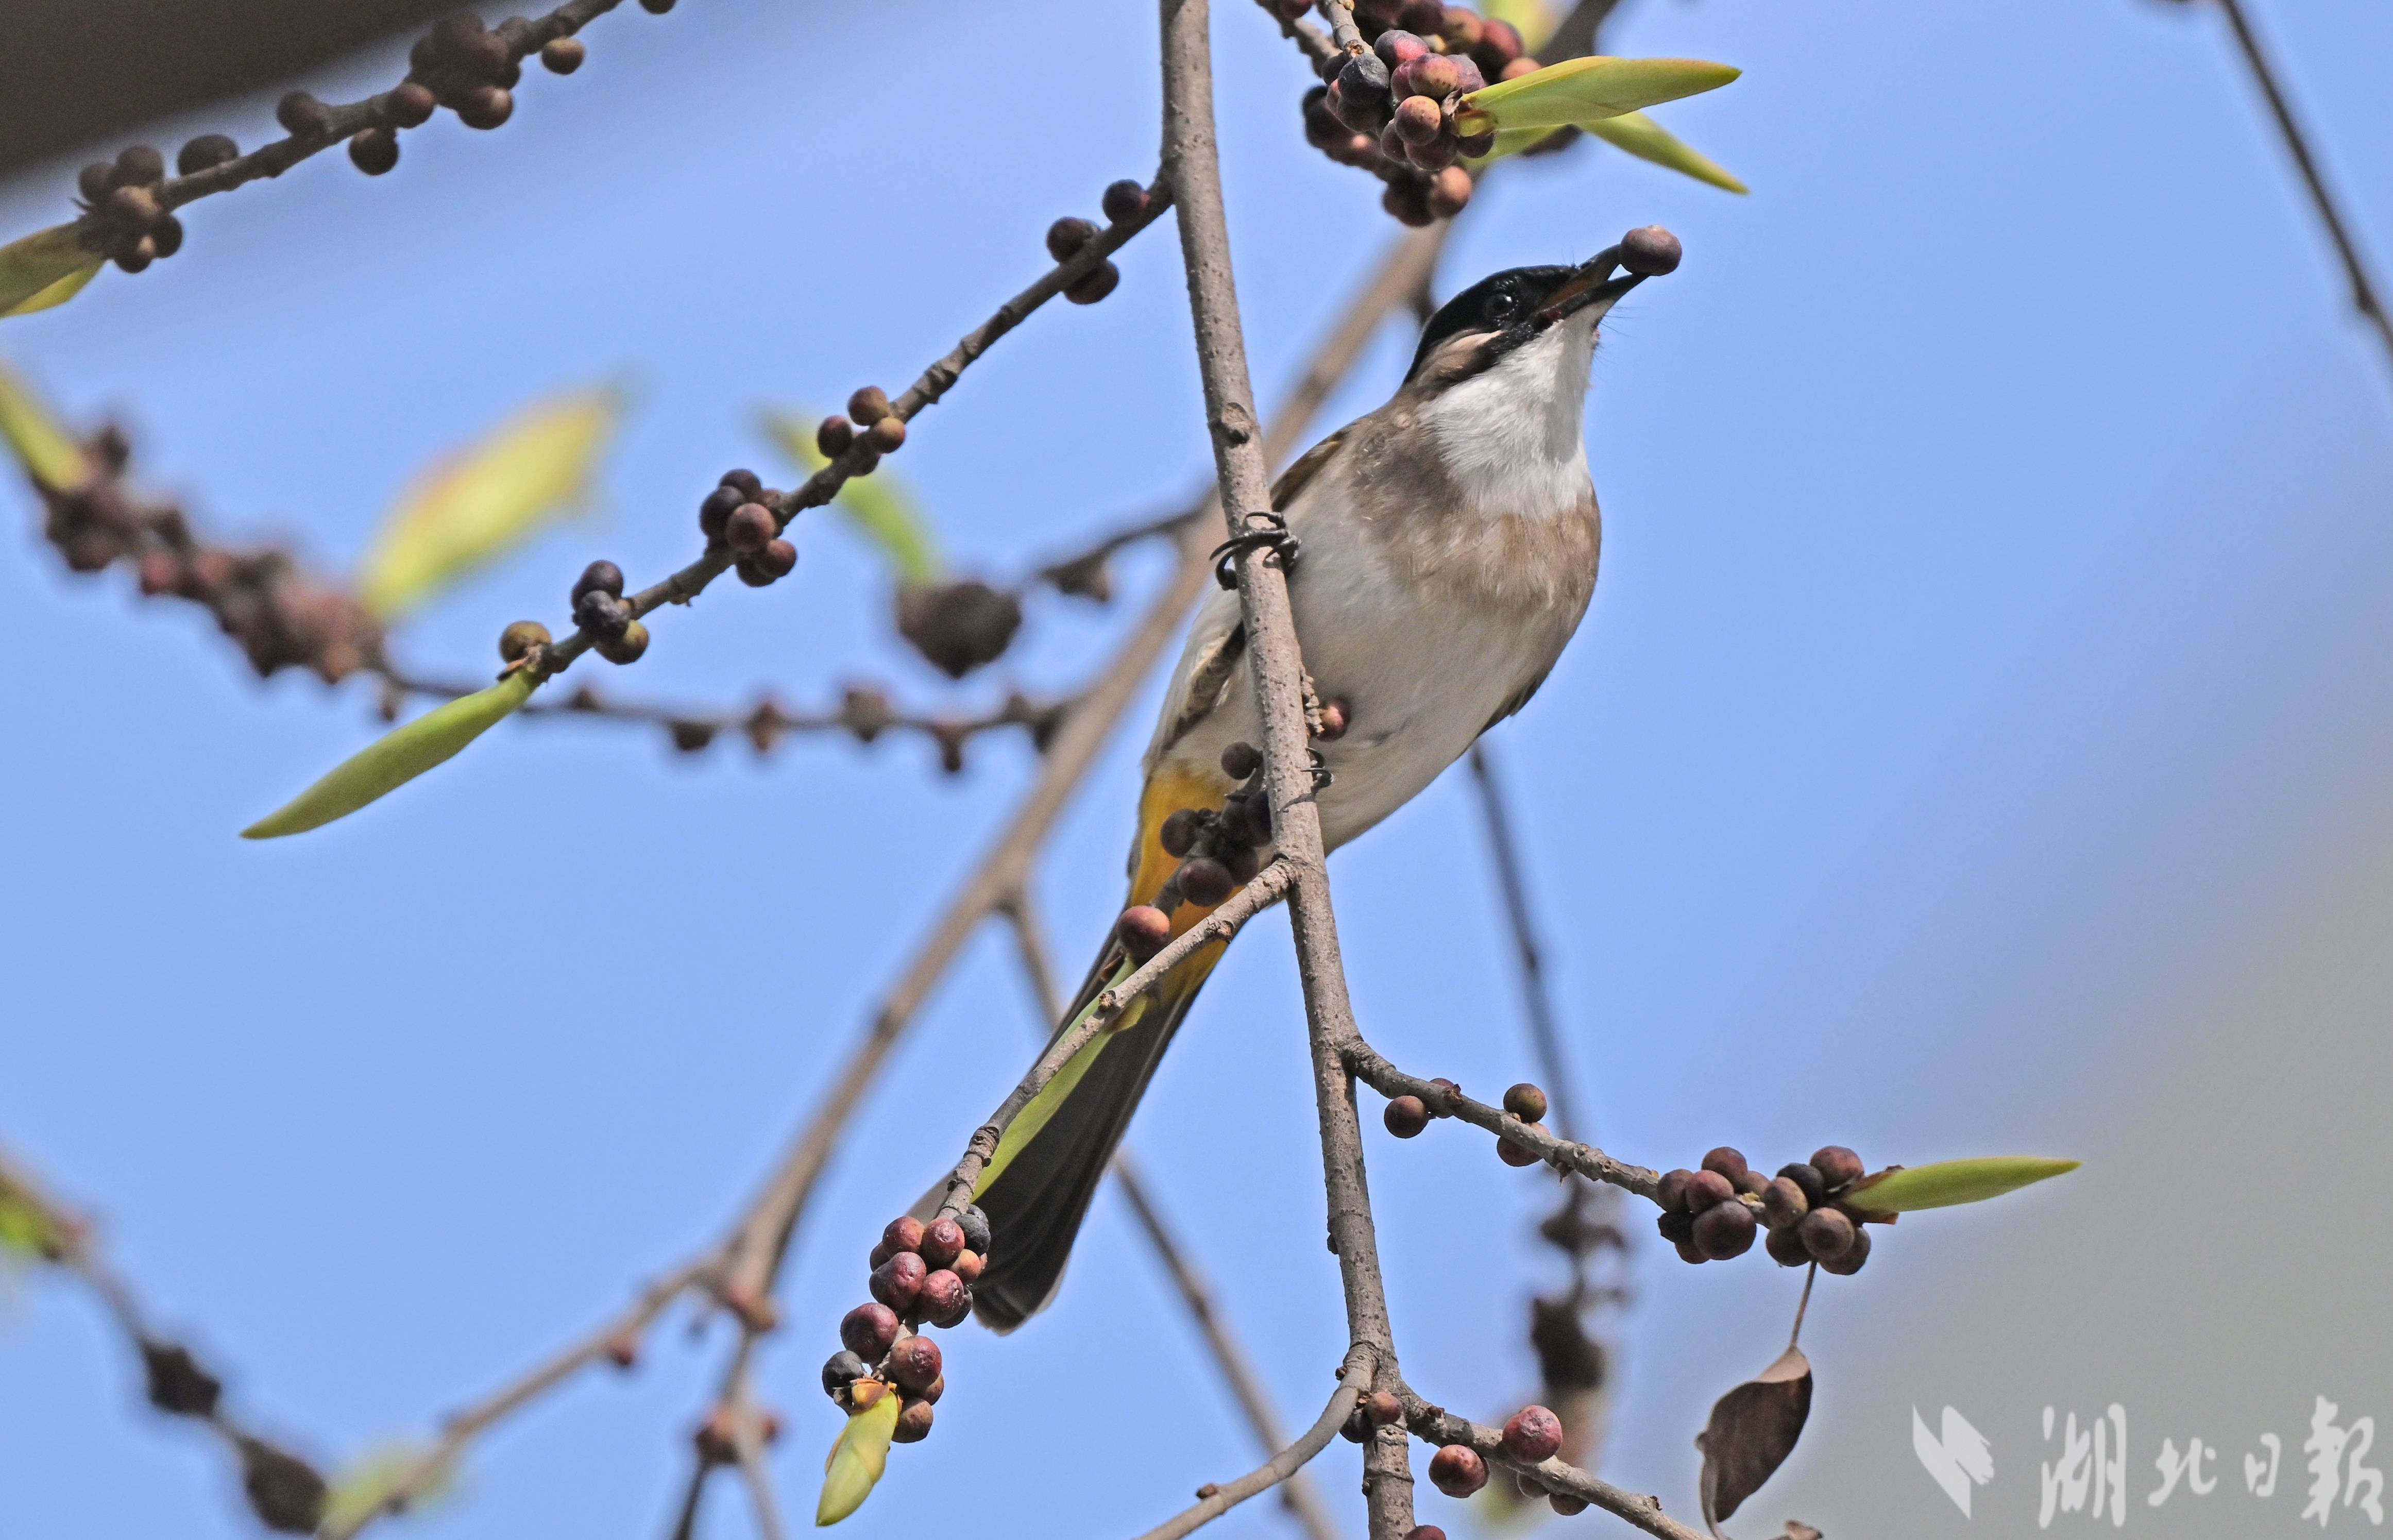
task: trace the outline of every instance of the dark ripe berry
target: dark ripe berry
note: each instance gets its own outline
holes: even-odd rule
[[[1424,1102],[1417,1096],[1405,1095],[1391,1099],[1383,1112],[1383,1123],[1390,1134],[1402,1139],[1410,1139],[1420,1133],[1431,1119],[1431,1115]]]
[[[1488,1473],[1483,1456],[1467,1445],[1450,1444],[1441,1448],[1431,1460],[1430,1474],[1432,1484],[1448,1496],[1461,1498],[1470,1496],[1485,1484]]]
[[[85,165],[78,176],[77,186],[79,194],[86,203],[98,204],[106,199],[115,185],[115,165],[110,162],[98,162]]]
[[[1496,18],[1481,19],[1479,39],[1471,50],[1473,59],[1486,75],[1494,76],[1525,54],[1525,43],[1516,27],[1510,21]]]
[[[1685,1168],[1677,1168],[1664,1173],[1657,1182],[1654,1197],[1659,1207],[1667,1212],[1686,1210],[1686,1187],[1694,1173]]]
[[[1405,1540],[1447,1540],[1446,1533],[1439,1526],[1432,1525],[1419,1525],[1407,1532]]]
[[[784,538],[771,541],[746,561],[761,571],[767,582],[788,575],[797,564],[798,556],[794,544]]]
[[[1704,1170],[1691,1173],[1686,1183],[1682,1203],[1688,1211],[1700,1214],[1720,1203],[1730,1200],[1734,1194],[1734,1187],[1728,1178],[1714,1171]]]
[[[916,1303],[922,1281],[929,1271],[920,1257],[909,1251],[896,1253],[871,1272],[869,1282],[870,1290],[875,1299],[899,1312],[910,1310]]]
[[[874,452],[881,454],[893,452],[904,444],[909,430],[906,422],[893,413],[873,424],[865,433],[866,441]]]
[[[1695,1216],[1693,1243],[1711,1259],[1726,1259],[1742,1254],[1752,1246],[1758,1226],[1752,1211],[1742,1202],[1731,1200],[1715,1205]]]
[[[542,622],[527,620],[511,623],[504,629],[499,641],[499,653],[503,662],[513,663],[526,656],[533,646],[546,644],[552,640],[551,633]]]
[[[1391,73],[1389,66],[1374,53],[1350,55],[1339,73],[1339,89],[1349,102],[1368,102],[1383,100],[1388,95]]]
[[[888,1357],[887,1371],[890,1378],[908,1394],[919,1395],[941,1377],[942,1354],[936,1343],[926,1336],[916,1335],[903,1339],[894,1346]]]
[[[1443,130],[1442,114],[1437,103],[1425,97],[1412,97],[1398,104],[1390,124],[1404,145],[1426,143],[1437,137]]]
[[[1332,151],[1346,140],[1351,131],[1327,108],[1327,88],[1316,86],[1307,92],[1301,102],[1301,115],[1307,142],[1316,148]]]
[[[1452,218],[1467,205],[1474,189],[1474,181],[1469,171],[1458,165],[1446,165],[1432,177],[1427,199],[1427,205],[1431,213],[1438,218]]]
[[[1767,1230],[1764,1238],[1765,1250],[1772,1259],[1782,1266],[1793,1267],[1805,1265],[1811,1260],[1797,1229],[1791,1228]]]
[[[111,257],[121,269],[128,273],[137,273],[146,269],[156,257],[155,241],[145,234],[111,247]],[[97,568],[82,567],[77,570],[93,570]],[[104,560],[99,566],[107,565]]]
[[[888,397],[879,386],[869,385],[859,388],[851,395],[848,403],[848,416],[859,426],[869,426],[888,414],[891,409]]]
[[[1436,35],[1443,30],[1446,7],[1439,0],[1406,0],[1397,9],[1397,21],[1406,29],[1425,36]]]
[[[1558,1454],[1563,1441],[1563,1428],[1557,1415],[1545,1406],[1533,1404],[1515,1413],[1506,1423],[1501,1433],[1504,1453],[1510,1458],[1524,1464],[1537,1464]]]
[[[1378,141],[1379,153],[1389,160],[1403,163],[1408,160],[1410,147],[1394,121],[1380,131]],[[1392,194],[1399,190],[1393,183],[1387,191]],[[1425,197],[1421,202],[1425,213]]]
[[[967,1246],[962,1228],[953,1218],[940,1217],[925,1225],[919,1253],[934,1270],[948,1268]]]
[[[1150,905],[1137,905],[1125,909],[1118,919],[1116,932],[1125,949],[1135,961],[1144,962],[1168,944],[1170,936],[1170,921],[1161,909]]]
[[[1748,1168],[1748,1164],[1741,1152],[1733,1147],[1720,1146],[1708,1151],[1700,1163],[1700,1169],[1717,1172],[1733,1183],[1739,1176]]]
[[[1045,240],[1046,249],[1053,260],[1060,263],[1069,260],[1098,234],[1098,227],[1087,219],[1076,216],[1063,216],[1054,221],[1046,232]]]
[[[894,1443],[909,1443],[919,1442],[926,1438],[933,1425],[935,1415],[932,1403],[926,1399],[914,1399],[904,1403],[891,1437]]]
[[[1681,1260],[1693,1265],[1700,1265],[1711,1259],[1693,1239],[1674,1241],[1674,1247]]]
[[[869,1366],[857,1351],[844,1350],[830,1356],[822,1366],[820,1377],[823,1390],[835,1401],[844,1401],[854,1381],[869,1377]]]
[[[431,89],[420,81],[410,80],[403,83],[387,94],[385,99],[385,113],[394,126],[407,128],[419,126],[429,120],[437,106],[437,99]]]
[[[457,117],[468,127],[482,130],[493,129],[504,124],[512,114],[513,105],[512,94],[505,88],[492,84],[474,87],[456,106]]]
[[[1548,1500],[1553,1511],[1559,1516],[1572,1517],[1583,1512],[1589,1505],[1586,1499],[1561,1493],[1550,1494]]]
[[[623,591],[624,578],[621,568],[612,561],[601,559],[591,562],[574,583],[570,596],[577,607],[584,595],[595,592],[620,598]]]
[[[1458,153],[1461,157],[1473,159],[1485,156],[1493,151],[1497,135],[1491,130],[1478,135],[1458,137],[1455,142]]]
[[[399,147],[393,132],[386,128],[368,128],[359,132],[348,140],[348,156],[359,170],[369,176],[383,175],[394,168],[398,162]]]
[[[306,1534],[314,1533],[322,1521],[330,1494],[329,1483],[307,1461],[255,1438],[240,1437],[243,1489],[255,1515],[267,1529],[280,1533]]]
[[[1454,58],[1459,78],[1456,90],[1461,94],[1466,95],[1484,88],[1486,84],[1485,77],[1474,60],[1465,55]]]
[[[1657,1216],[1656,1224],[1657,1230],[1664,1239],[1676,1243],[1692,1240],[1694,1216],[1680,1209],[1670,1209]]]
[[[868,1269],[876,1268],[887,1260],[894,1253],[884,1243],[876,1242],[868,1257]]]
[[[1251,847],[1243,845],[1225,854],[1223,858],[1235,881],[1242,886],[1258,875],[1261,868],[1261,856]]]
[[[1342,737],[1349,726],[1352,713],[1349,702],[1340,697],[1325,703],[1319,709],[1319,727],[1314,736],[1324,741],[1333,741]]]
[[[121,152],[114,163],[115,181],[120,186],[154,186],[164,179],[165,164],[163,155],[155,147],[144,144],[131,146]]]
[[[1525,1168],[1538,1163],[1542,1157],[1532,1148],[1507,1139],[1498,1139],[1496,1151],[1506,1165],[1516,1168]],[[1531,1131],[1540,1134],[1548,1133],[1542,1124],[1530,1123]]]
[[[748,555],[755,555],[778,535],[778,522],[770,510],[760,502],[740,502],[725,522],[723,533],[725,542],[733,550]]]
[[[1193,848],[1201,825],[1201,815],[1195,809],[1180,809],[1170,815],[1162,821],[1158,832],[1159,843],[1165,852],[1173,856],[1184,856]]]
[[[1763,1221],[1773,1231],[1787,1230],[1799,1223],[1811,1208],[1809,1201],[1800,1187],[1789,1179],[1783,1176],[1769,1181],[1760,1193]]]
[[[975,1205],[967,1205],[957,1217],[964,1231],[969,1247],[985,1258],[989,1254],[992,1239],[990,1224],[984,1211]]]
[[[1360,1407],[1366,1420],[1374,1427],[1391,1426],[1400,1421],[1403,1416],[1402,1404],[1398,1397],[1387,1390],[1376,1390],[1361,1399]]]
[[[1511,80],[1535,72],[1541,67],[1534,58],[1526,57],[1515,59],[1502,67],[1497,73],[1498,80]]]
[[[673,7],[677,0],[640,0],[641,7],[651,14],[661,15],[670,12]]]
[[[1136,180],[1123,179],[1108,184],[1102,196],[1100,208],[1109,222],[1118,223],[1140,217],[1146,213],[1152,202],[1145,188]]]
[[[701,503],[698,517],[699,527],[711,542],[724,540],[728,521],[733,512],[747,502],[748,499],[738,488],[727,486],[719,486],[711,490]]]
[[[950,1268],[968,1286],[978,1280],[985,1267],[984,1259],[979,1252],[969,1247],[960,1252]]]
[[[840,1338],[845,1347],[872,1362],[878,1362],[896,1339],[901,1325],[891,1307],[878,1302],[869,1302],[854,1308],[841,1320],[839,1330]]]
[[[1461,61],[1442,55],[1425,54],[1398,67],[1392,75],[1392,94],[1398,98],[1427,97],[1435,104],[1458,90],[1463,78]]]
[[[649,641],[649,633],[643,623],[635,620],[628,622],[618,635],[612,638],[601,638],[594,644],[595,650],[612,664],[626,665],[637,660],[647,650]]]
[[[1391,72],[1414,59],[1426,56],[1430,51],[1427,42],[1416,33],[1399,29],[1392,29],[1381,33],[1374,44],[1374,52]]]
[[[1734,1184],[1738,1193],[1745,1195],[1759,1197],[1765,1190],[1772,1179],[1757,1170],[1749,1168],[1735,1178]]]
[[[1340,1436],[1351,1442],[1359,1444],[1364,1442],[1372,1435],[1373,1428],[1359,1403],[1350,1413],[1340,1429]]]
[[[161,214],[151,226],[149,234],[159,258],[170,257],[181,249],[184,239],[184,228],[177,217],[170,214]]]
[[[1064,294],[1069,303],[1085,306],[1101,302],[1118,287],[1120,278],[1119,268],[1108,259],[1063,290]]]
[[[1808,1207],[1818,1207],[1825,1202],[1825,1186],[1817,1168],[1808,1163],[1797,1162],[1782,1167],[1777,1175],[1792,1181],[1803,1193]]]
[[[748,586],[759,588],[768,586],[777,580],[776,575],[763,568],[754,558],[741,557],[735,562],[734,569],[742,583]]]
[[[1467,53],[1477,46],[1484,35],[1484,27],[1481,17],[1466,7],[1447,5],[1445,8],[1439,33],[1449,53]]]
[[[1333,116],[1351,131],[1367,133],[1379,131],[1390,121],[1391,100],[1385,90],[1360,96],[1349,95],[1341,78],[1330,85],[1324,102]]]
[[[1837,1209],[1824,1207],[1811,1210],[1799,1222],[1797,1232],[1805,1248],[1812,1258],[1824,1263],[1841,1257],[1850,1248],[1860,1232],[1848,1216]]]
[[[920,1399],[925,1403],[935,1405],[944,1394],[945,1387],[944,1374],[935,1379],[922,1393]]]
[[[1253,744],[1243,739],[1229,744],[1221,753],[1220,763],[1223,773],[1234,781],[1243,782],[1252,777],[1262,766],[1262,756]]]
[[[1548,1111],[1548,1099],[1540,1088],[1532,1083],[1523,1082],[1509,1088],[1502,1098],[1503,1110],[1523,1121],[1534,1123],[1540,1121]]]
[[[569,37],[555,38],[543,46],[540,54],[542,64],[553,72],[561,75],[570,74],[580,68],[586,57],[586,46],[579,39]]]
[[[1189,858],[1182,864],[1177,875],[1180,891],[1188,901],[1199,907],[1210,908],[1219,905],[1230,896],[1236,885],[1232,874],[1222,863],[1210,857],[1198,855]]]
[[[159,215],[161,211],[154,196],[148,188],[133,185],[119,185],[108,195],[102,210],[110,221],[121,228],[133,231],[144,231]]]
[[[287,132],[295,136],[311,136],[324,132],[329,125],[329,111],[324,103],[307,91],[295,90],[280,98],[276,110],[277,122]]]
[[[1431,1084],[1436,1092],[1439,1103],[1450,1112],[1460,1092],[1458,1083],[1448,1078],[1439,1077],[1432,1079]]]
[[[1858,1272],[1866,1261],[1872,1247],[1871,1238],[1866,1230],[1856,1229],[1850,1246],[1839,1256],[1833,1259],[1821,1259],[1822,1271],[1837,1275],[1850,1275]]]
[[[953,1272],[943,1267],[928,1272],[921,1286],[916,1307],[930,1323],[942,1327],[961,1324],[970,1309],[964,1282]]]
[[[1410,182],[1391,182],[1383,191],[1381,199],[1383,210],[1405,225],[1414,228],[1424,228],[1434,223],[1434,216],[1430,213],[1426,200],[1426,188],[1421,184]]]
[[[827,460],[836,460],[854,444],[857,433],[855,425],[846,416],[833,414],[823,419],[816,430],[816,447]]]
[[[919,1252],[925,1236],[927,1227],[920,1220],[909,1215],[892,1220],[885,1226],[882,1240],[892,1255],[903,1252]]]
[[[1620,242],[1620,263],[1629,273],[1646,276],[1657,276],[1672,272],[1680,264],[1683,251],[1678,238],[1663,227],[1655,225],[1629,230]]]
[[[1860,1157],[1848,1147],[1831,1145],[1824,1147],[1814,1153],[1809,1163],[1818,1171],[1825,1190],[1830,1193],[1837,1192],[1863,1174],[1863,1167]]]

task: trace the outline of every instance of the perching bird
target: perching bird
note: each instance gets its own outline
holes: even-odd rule
[[[1316,746],[1327,777],[1315,797],[1326,846],[1335,850],[1401,807],[1537,690],[1587,611],[1596,578],[1600,523],[1580,424],[1599,322],[1641,277],[1670,271],[1680,257],[1676,238],[1652,226],[1580,266],[1501,270],[1457,294],[1428,321],[1406,380],[1389,403],[1329,436],[1297,461],[1272,489],[1297,548],[1288,581],[1302,658],[1319,699],[1336,709]],[[1227,943],[1201,947],[1088,1047],[1016,1120],[982,1175],[975,1198],[994,1236],[973,1296],[977,1317],[1000,1332],[1015,1327],[1052,1299],[1088,1205],[1157,1064]],[[1164,826],[1175,811],[1219,809],[1238,785],[1222,765],[1225,749],[1262,738],[1236,593],[1214,592],[1199,608],[1147,751],[1129,904],[1153,905],[1181,865]],[[1125,961],[1118,935],[1100,956],[1066,1021],[1078,1014]],[[1186,900],[1170,916],[1175,935],[1210,910]]]

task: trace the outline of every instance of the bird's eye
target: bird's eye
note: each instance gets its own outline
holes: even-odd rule
[[[1517,313],[1520,307],[1520,301],[1517,295],[1508,292],[1501,292],[1492,297],[1488,307],[1490,319],[1499,325],[1508,324]]]

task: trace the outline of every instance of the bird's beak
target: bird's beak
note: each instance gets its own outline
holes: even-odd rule
[[[1625,272],[1613,276],[1619,265],[1620,249],[1616,246],[1606,249],[1573,271],[1570,277],[1550,293],[1528,320],[1538,332],[1545,330],[1576,314],[1592,309],[1591,322],[1598,321],[1624,295],[1642,281],[1641,275]]]

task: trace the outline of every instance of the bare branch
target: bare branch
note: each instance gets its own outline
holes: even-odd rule
[[[1702,1533],[1666,1515],[1657,1496],[1629,1493],[1556,1457],[1534,1465],[1514,1461],[1504,1453],[1500,1430],[1459,1417],[1424,1400],[1408,1387],[1399,1390],[1406,1425],[1417,1437],[1435,1445],[1463,1444],[1474,1449],[1490,1466],[1501,1466],[1530,1477],[1542,1490],[1597,1507],[1663,1540],[1704,1540]]]
[[[2276,76],[2275,70],[2250,24],[2241,0],[2219,0],[2242,55],[2265,98],[2281,135],[2344,267],[2355,310],[2374,329],[2389,358],[2393,360],[2393,317],[2388,317],[2338,205],[2326,186],[2314,153]]]
[[[1324,1449],[1352,1414],[1358,1400],[1372,1382],[1374,1353],[1359,1343],[1349,1351],[1338,1386],[1317,1421],[1297,1441],[1258,1468],[1222,1485],[1211,1485],[1194,1506],[1140,1536],[1137,1540],[1180,1540],[1240,1503],[1291,1478]]]
[[[1398,1371],[1363,1168],[1360,1132],[1341,1047],[1358,1037],[1343,977],[1310,763],[1304,678],[1282,563],[1269,548],[1237,561],[1239,590],[1262,730],[1265,784],[1280,860],[1292,870],[1291,914],[1314,1068],[1331,1239],[1339,1255],[1351,1340],[1376,1355],[1378,1372],[1393,1379]],[[1224,515],[1231,535],[1268,537],[1274,529],[1265,461],[1256,439],[1256,416],[1232,272],[1215,136],[1207,0],[1162,0],[1165,175],[1179,195],[1179,222],[1201,380]],[[1383,1428],[1366,1444],[1365,1475],[1371,1540],[1399,1540],[1413,1528],[1409,1457],[1401,1435]]]

